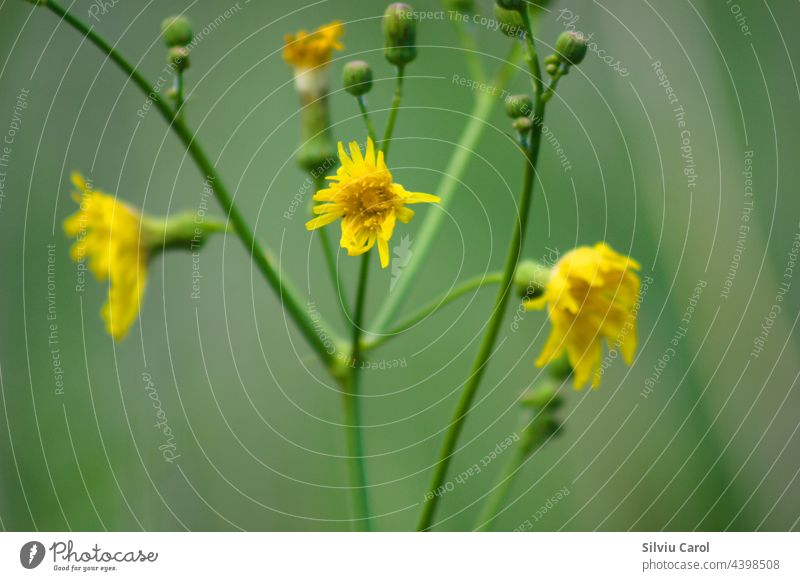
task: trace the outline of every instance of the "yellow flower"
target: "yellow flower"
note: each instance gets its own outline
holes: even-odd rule
[[[283,57],[286,62],[292,65],[299,71],[311,69],[322,66],[327,65],[331,59],[333,50],[342,50],[343,46],[339,40],[344,32],[344,25],[338,20],[322,26],[310,33],[305,30],[298,31],[295,35],[285,34],[285,45],[283,51]]]
[[[392,176],[385,163],[382,150],[376,153],[372,140],[368,138],[365,156],[361,152],[356,141],[349,143],[350,157],[346,154],[342,143],[337,144],[341,165],[336,175],[326,178],[333,181],[329,188],[318,191],[313,199],[321,203],[312,210],[319,216],[306,223],[307,230],[314,230],[341,218],[341,247],[346,248],[350,256],[360,255],[370,250],[377,242],[382,267],[386,268],[389,263],[389,242],[397,220],[407,224],[414,215],[414,210],[407,208],[406,204],[439,202],[439,198],[433,195],[407,191],[399,184],[393,183]]]
[[[141,215],[113,197],[98,190],[94,190],[81,174],[74,172],[71,181],[77,189],[72,198],[81,205],[79,210],[64,221],[64,228],[67,235],[76,239],[71,249],[71,258],[79,264],[88,258],[88,268],[99,281],[110,279],[108,299],[102,310],[102,315],[109,333],[118,341],[123,338],[137,316],[147,280],[147,265],[152,245],[143,236]]]
[[[593,247],[579,247],[564,255],[555,265],[541,297],[525,301],[525,308],[538,310],[547,305],[552,331],[535,365],[541,367],[560,357],[565,350],[574,372],[574,386],[580,390],[591,378],[593,387],[599,387],[601,375],[602,339],[619,351],[628,365],[632,364],[637,344],[636,327],[637,304],[640,287],[640,278],[634,271],[641,267],[631,258],[617,253],[604,243],[598,243]]]

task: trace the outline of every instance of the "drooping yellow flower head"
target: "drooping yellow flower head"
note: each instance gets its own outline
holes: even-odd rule
[[[67,235],[76,239],[71,249],[71,258],[78,263],[88,259],[88,268],[99,281],[110,279],[108,299],[101,312],[109,333],[118,341],[124,337],[137,316],[147,280],[147,268],[151,245],[145,240],[141,226],[141,215],[112,196],[92,188],[82,175],[76,172],[72,176],[72,182],[77,190],[73,194],[73,198],[80,206],[79,210],[64,221],[64,228]]]
[[[372,140],[368,139],[364,156],[355,141],[349,144],[350,156],[345,152],[342,142],[337,145],[341,164],[336,175],[326,178],[332,181],[329,188],[318,191],[313,199],[321,203],[312,209],[317,216],[306,224],[307,230],[314,230],[341,218],[341,246],[347,249],[349,256],[360,255],[368,251],[377,243],[382,267],[386,268],[389,263],[389,242],[397,220],[407,224],[414,215],[414,211],[406,207],[407,204],[440,202],[435,195],[406,191],[401,184],[393,183],[391,173],[385,163],[382,150],[376,153]]]
[[[334,50],[340,50],[344,48],[339,39],[344,33],[344,25],[338,20],[322,26],[310,33],[303,29],[294,34],[286,34],[283,55],[284,60],[299,70],[308,70],[328,64],[331,59]]]
[[[628,365],[632,364],[637,344],[636,327],[637,304],[640,287],[640,277],[634,272],[641,267],[632,258],[619,254],[604,243],[598,243],[593,247],[579,247],[564,255],[554,266],[542,296],[525,302],[527,310],[547,308],[552,327],[552,331],[535,365],[542,367],[565,353],[574,371],[574,386],[580,390],[591,378],[593,387],[599,387],[601,376],[602,339],[619,351]]]

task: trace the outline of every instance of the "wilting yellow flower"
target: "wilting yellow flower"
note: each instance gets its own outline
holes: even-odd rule
[[[525,308],[539,310],[546,306],[552,326],[552,331],[535,365],[542,367],[565,353],[574,371],[574,386],[581,389],[591,378],[593,387],[599,387],[601,377],[602,339],[619,351],[628,365],[632,364],[637,344],[636,327],[637,304],[640,287],[640,278],[634,271],[641,267],[631,258],[617,253],[604,243],[598,243],[593,247],[579,247],[564,255],[554,266],[542,297],[525,301]]]
[[[285,45],[283,51],[283,57],[286,62],[292,65],[299,71],[311,69],[325,65],[330,61],[334,50],[340,50],[344,48],[339,39],[344,33],[344,25],[338,20],[322,26],[310,33],[302,29],[295,34],[285,34]]]
[[[352,256],[360,255],[370,250],[377,243],[382,267],[386,268],[389,263],[389,242],[397,220],[407,224],[414,215],[414,211],[406,207],[407,204],[440,202],[439,198],[435,195],[407,191],[399,184],[393,183],[392,176],[385,163],[382,150],[376,153],[372,140],[368,138],[365,156],[361,152],[356,141],[349,143],[350,157],[345,152],[342,142],[337,145],[341,164],[336,175],[326,178],[333,181],[329,188],[318,191],[313,199],[322,203],[315,206],[313,212],[319,216],[306,223],[307,230],[314,230],[341,218],[342,235],[340,244]]]
[[[147,280],[147,265],[152,245],[144,239],[141,215],[113,197],[98,190],[93,190],[81,174],[74,172],[71,181],[77,189],[72,198],[81,206],[79,210],[64,221],[64,228],[67,235],[76,239],[71,249],[71,257],[76,262],[82,262],[88,258],[88,268],[99,281],[110,279],[108,299],[101,312],[109,333],[118,341],[123,338],[137,316]]]

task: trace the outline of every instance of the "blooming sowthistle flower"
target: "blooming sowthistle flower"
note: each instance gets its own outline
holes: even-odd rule
[[[593,387],[599,387],[603,337],[611,345],[619,346],[620,352],[628,365],[632,364],[637,344],[636,329],[636,305],[641,282],[635,271],[641,267],[631,258],[617,253],[605,243],[598,243],[593,247],[579,247],[566,254],[554,266],[542,296],[525,300],[525,309],[538,310],[546,306],[552,326],[552,331],[535,365],[541,367],[560,357],[565,351],[570,364],[574,370],[574,386],[581,389],[591,378]]]
[[[88,258],[88,268],[99,281],[110,280],[108,299],[101,312],[108,331],[117,341],[124,337],[137,316],[147,280],[147,266],[152,245],[142,227],[142,218],[140,214],[113,196],[92,188],[80,173],[73,172],[71,180],[77,190],[73,194],[73,198],[80,206],[79,210],[64,221],[64,228],[67,235],[76,239],[71,249],[71,257],[76,262],[82,262]]]
[[[333,181],[330,187],[319,191],[313,199],[319,203],[313,210],[317,216],[306,224],[307,230],[314,230],[342,218],[341,246],[347,249],[349,256],[356,256],[365,253],[377,243],[382,267],[386,268],[389,263],[389,242],[397,220],[407,224],[415,213],[405,205],[419,203],[435,203],[441,200],[432,194],[409,192],[401,185],[393,182],[392,175],[385,163],[382,150],[376,153],[372,140],[368,138],[366,152],[363,156],[356,141],[349,144],[350,156],[345,152],[343,144],[339,142],[338,149],[341,165],[336,175],[326,178]]]

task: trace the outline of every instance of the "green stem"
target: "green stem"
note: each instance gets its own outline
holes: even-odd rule
[[[402,65],[397,65],[397,82],[389,116],[386,126],[381,148],[384,153],[384,158],[388,160],[388,153],[402,97],[402,93],[405,67]]]
[[[474,38],[467,29],[464,22],[457,18],[451,19],[454,29],[465,51],[465,58],[470,75],[476,80],[481,82],[485,81],[487,77],[485,68],[477,50]]]
[[[337,292],[342,309],[342,313],[347,320],[348,314],[346,292],[341,282],[336,260],[336,252],[331,242],[328,232],[325,228],[320,228],[315,231],[319,237],[322,246],[325,263],[332,283]],[[318,191],[324,188],[324,177],[321,176],[315,179],[315,190]]]
[[[54,0],[45,0],[41,3],[86,37],[122,69],[168,122],[207,181],[218,201],[227,214],[229,222],[269,284],[280,297],[285,308],[324,365],[330,368],[336,360],[322,337],[333,337],[321,320],[314,322],[300,300],[297,292],[289,282],[283,278],[272,255],[258,243],[253,232],[238,209],[214,166],[184,121],[176,115],[175,111],[152,87],[136,68],[90,27],[74,16]]]
[[[483,531],[491,530],[493,521],[503,505],[522,464],[535,444],[532,440],[535,434],[533,430],[526,429],[516,446],[512,457],[503,473],[500,483],[495,487],[481,512],[477,522],[478,526],[476,530]]]
[[[502,323],[504,312],[513,288],[513,277],[521,254],[528,223],[528,216],[531,204],[543,124],[544,104],[542,99],[541,80],[538,62],[527,12],[522,10],[523,21],[526,26],[526,58],[536,91],[535,99],[534,122],[529,147],[525,152],[525,170],[520,198],[519,209],[503,272],[503,276],[493,310],[469,376],[451,420],[442,446],[429,490],[434,492],[443,484],[449,465],[452,460],[457,442],[477,391],[487,367]],[[428,530],[431,526],[440,496],[434,496],[424,504],[418,525],[418,530]]]
[[[183,108],[185,103],[184,98],[185,83],[184,74],[183,70],[178,70],[176,80],[176,115],[181,119],[183,115]]]
[[[491,284],[499,284],[503,278],[501,271],[473,278],[461,284],[442,297],[432,301],[414,314],[408,317],[381,336],[376,337],[363,345],[363,352],[379,347],[392,338],[406,331],[436,311],[472,291]]]
[[[356,523],[360,530],[371,530],[371,526],[364,458],[360,408],[361,364],[361,339],[365,305],[370,253],[366,252],[362,257],[358,282],[356,303],[353,312],[352,345],[352,370],[343,383],[343,390],[348,456],[353,506]]]
[[[436,191],[441,200],[440,205],[441,211],[427,211],[414,241],[414,257],[405,268],[403,275],[398,281],[392,292],[386,297],[370,327],[377,332],[382,332],[391,321],[402,304],[416,278],[417,271],[425,262],[425,257],[431,249],[441,224],[447,213],[445,210],[452,204],[462,176],[471,160],[475,149],[487,125],[487,121],[498,99],[489,93],[480,93],[477,97],[453,154],[444,170]],[[492,84],[501,92],[510,80],[515,70],[519,51],[519,44],[515,41],[500,71]]]
[[[356,96],[356,98],[362,118],[365,124],[368,134],[369,138],[374,142],[376,141],[376,135],[375,130],[368,112],[365,99],[363,95]]]

